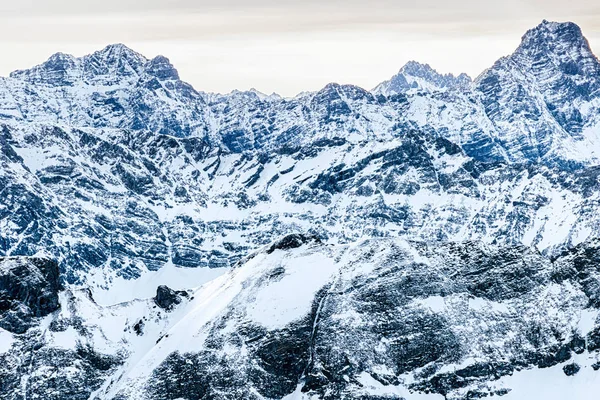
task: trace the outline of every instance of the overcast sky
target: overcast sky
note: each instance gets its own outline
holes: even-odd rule
[[[574,21],[580,25],[596,53],[600,55],[600,0],[505,0],[501,1],[475,0],[454,1],[434,0],[330,0],[105,0],[95,1],[73,0],[0,0],[0,75],[37,64],[59,51],[79,56],[95,51],[110,43],[120,42],[149,57],[161,54],[167,56],[180,72],[180,76],[200,90],[222,92],[253,87],[266,93],[277,92],[284,95],[294,95],[301,91],[319,89],[329,82],[352,83],[369,89],[397,72],[405,62],[415,60],[430,64],[440,72],[467,73],[474,77],[502,56],[510,53],[519,45],[521,34],[543,20]]]

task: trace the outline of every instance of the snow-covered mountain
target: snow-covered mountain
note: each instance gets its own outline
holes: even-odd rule
[[[79,58],[60,53],[53,55],[44,63],[28,70],[16,71],[0,81],[0,117],[13,120],[80,127],[135,129],[145,129],[177,136],[205,136],[207,124],[205,113],[204,98],[188,84],[180,80],[176,70],[165,57],[159,56],[150,60],[121,44],[116,44],[87,56]]]
[[[44,63],[29,70],[15,72],[0,82],[0,117],[9,121],[24,121],[81,128],[112,128],[150,131],[181,137],[193,136],[204,139],[228,152],[266,151],[271,152],[321,139],[358,133],[368,140],[391,131],[398,126],[411,126],[448,139],[460,145],[468,155],[482,161],[531,162],[571,169],[598,164],[600,143],[599,111],[600,64],[576,24],[545,22],[527,32],[515,53],[501,59],[472,82],[466,75],[439,74],[429,66],[410,61],[399,74],[370,92],[355,86],[331,84],[316,93],[304,93],[290,100],[274,95],[266,96],[254,91],[218,95],[199,92],[179,79],[178,73],[164,56],[149,60],[122,45],[112,45],[91,55],[78,58],[58,53]]]
[[[541,25],[527,32],[523,37],[521,45],[511,56],[501,59],[476,80],[475,85],[480,94],[480,100],[498,133],[497,139],[513,158],[519,156],[531,160],[566,163],[590,160],[597,160],[600,149],[600,128],[598,119],[600,103],[600,64],[577,25],[570,23],[562,24],[544,21]]]
[[[440,74],[427,65],[411,62],[371,92],[352,85],[329,84],[319,91],[288,98],[252,91],[217,94],[199,92],[183,81],[165,56],[150,60],[120,44],[80,58],[58,53],[39,66],[15,72],[0,81],[0,258],[0,390],[9,400],[53,396],[62,399],[217,399],[292,399],[473,398],[492,393],[521,400],[519,381],[549,371],[574,372],[573,360],[582,368],[579,376],[600,385],[591,371],[597,369],[598,241],[600,234],[600,64],[576,24],[545,22],[526,33],[518,49],[475,78]]]

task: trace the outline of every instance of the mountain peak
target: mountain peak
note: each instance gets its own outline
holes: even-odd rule
[[[477,79],[476,88],[483,95],[480,99],[487,109],[488,114],[492,120],[509,121],[515,114],[515,110],[526,110],[530,115],[543,116],[526,120],[531,132],[541,132],[545,129],[547,133],[536,133],[541,139],[528,157],[536,157],[536,153],[545,158],[560,141],[559,135],[581,138],[587,121],[596,121],[597,110],[594,105],[600,96],[600,63],[593,53],[579,26],[571,22],[552,22],[545,20],[525,33],[519,46],[513,54],[496,62],[493,67],[485,71]],[[547,128],[541,129],[537,118],[548,120]],[[501,113],[497,105],[503,102],[508,105]],[[515,131],[515,137],[528,130],[521,128]]]
[[[417,61],[411,60],[406,63],[400,70],[399,72],[415,76],[420,76],[420,75],[433,73],[438,74],[436,70],[426,63],[421,63]]]
[[[174,66],[173,66],[168,58],[161,55],[155,57],[147,63],[146,68],[146,72],[151,75],[156,77],[160,80],[178,80],[179,76],[178,72]]]
[[[115,44],[110,44],[106,46],[102,49],[93,53],[94,54],[101,54],[110,55],[115,57],[138,58],[142,59],[147,60],[144,56],[122,43],[113,43]]]
[[[247,91],[251,93],[252,93],[256,96],[262,101],[279,100],[283,98],[278,94],[274,92],[273,92],[269,95],[262,92],[254,88],[252,88]]]
[[[25,70],[18,70],[11,73],[10,77],[24,80],[35,83],[41,83],[55,86],[72,85],[77,79],[96,80],[98,76],[109,76],[116,80],[118,77],[138,75],[143,71],[145,65],[149,63],[145,57],[121,43],[109,45],[102,49],[91,54],[78,58],[72,55],[59,52],[54,54],[41,64]]]
[[[387,95],[410,92],[411,90],[424,91],[441,91],[454,88],[467,87],[472,81],[468,74],[462,73],[457,76],[450,73],[446,74],[442,74],[438,72],[428,64],[424,64],[416,61],[409,61],[402,67],[398,73],[389,80],[382,83],[373,90],[377,93]]]
[[[62,71],[66,71],[75,68],[78,60],[74,56],[60,52],[58,52],[49,57],[48,60],[43,63],[42,66],[45,69],[57,72]]]
[[[471,83],[471,79],[466,73],[462,73],[457,76],[451,73],[442,74],[426,63],[425,64],[415,61],[409,61],[401,68],[400,73],[401,73],[415,77],[423,78],[433,83],[441,83],[442,87],[454,86],[456,84],[467,83]]]
[[[579,76],[585,79],[596,79],[600,73],[600,64],[591,49],[579,26],[571,22],[551,22],[544,19],[541,24],[526,32],[519,47],[510,58],[520,66],[523,71],[529,71],[537,76],[539,68],[546,70],[546,74],[551,70],[567,76]]]
[[[584,36],[580,27],[576,24],[572,22],[554,22],[543,20],[539,25],[527,31],[522,37],[522,42],[517,51],[533,48],[545,47],[550,50],[555,49],[562,45],[566,44],[571,46],[586,47],[589,51],[589,46]]]
[[[79,60],[72,55],[59,52],[50,56],[45,62],[30,69],[13,71],[8,75],[12,78],[23,79],[33,82],[54,85],[71,85],[75,77],[74,71],[77,67]]]
[[[139,75],[146,63],[148,63],[148,59],[125,45],[120,43],[107,45],[104,49],[97,51],[83,58],[85,66],[85,75],[90,76],[107,75],[122,76]]]
[[[560,29],[569,29],[574,30],[581,34],[581,30],[579,26],[575,23],[569,21],[563,22],[549,21],[545,19],[535,28],[529,30],[529,32],[543,29],[554,32]]]
[[[47,61],[44,63],[63,63],[65,62],[70,63],[75,61],[77,59],[72,55],[60,52],[57,52],[49,57]]]
[[[125,51],[134,52],[131,48],[126,45],[122,43],[112,43],[114,44],[110,44],[106,45],[104,49],[99,51]]]

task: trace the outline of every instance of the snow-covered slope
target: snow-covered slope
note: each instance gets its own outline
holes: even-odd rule
[[[579,400],[591,399],[600,384],[599,359],[600,337],[598,284],[600,255],[597,241],[587,242],[552,260],[525,246],[492,246],[475,243],[428,243],[391,239],[371,239],[348,246],[329,246],[312,237],[292,234],[250,255],[231,271],[191,292],[164,292],[161,299],[137,300],[109,307],[97,306],[87,291],[60,291],[60,310],[38,319],[38,326],[29,330],[26,336],[0,331],[9,341],[0,370],[6,399],[36,398],[52,387],[60,398],[125,399],[314,399],[364,398],[407,399],[460,399],[495,394],[517,399],[526,398],[545,375],[578,389]],[[164,310],[165,300],[180,302]]]
[[[6,126],[0,133],[3,141],[0,176],[4,194],[0,199],[0,255],[49,255],[58,261],[66,282],[92,286],[98,297],[110,303],[109,288],[132,278],[155,282],[151,277],[161,270],[168,274],[187,273],[196,285],[219,272],[185,272],[192,268],[227,268],[248,252],[280,236],[294,232],[311,232],[333,243],[347,243],[370,237],[399,236],[416,239],[457,240],[479,240],[490,243],[527,244],[551,254],[598,235],[600,215],[596,211],[600,195],[597,167],[567,172],[540,166],[480,163],[466,156],[459,147],[446,140],[417,131],[403,129],[366,141],[359,135],[321,141],[279,154],[228,154],[196,138],[178,138],[138,131],[73,129],[34,125]],[[126,301],[145,291],[129,289],[130,298],[113,290],[114,301]]]

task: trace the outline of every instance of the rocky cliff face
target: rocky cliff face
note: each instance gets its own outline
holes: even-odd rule
[[[525,247],[483,247],[475,243],[429,245],[391,240],[371,240],[346,249],[306,245],[299,250],[275,253],[266,258],[259,254],[238,271],[232,281],[242,278],[241,290],[215,320],[199,330],[191,330],[191,324],[201,319],[194,314],[183,324],[192,344],[203,340],[207,348],[198,352],[182,348],[172,353],[165,349],[168,342],[146,359],[144,365],[159,365],[148,378],[134,373],[130,380],[146,387],[148,398],[174,399],[191,395],[201,398],[216,398],[221,394],[234,398],[281,398],[295,393],[296,398],[418,398],[474,398],[512,393],[520,399],[520,388],[505,383],[505,378],[532,369],[579,365],[590,370],[597,360],[595,328],[598,311],[592,306],[595,290],[588,298],[586,286],[597,280],[597,266],[594,261],[597,244],[589,243],[552,261]],[[285,289],[300,284],[293,303],[286,302]],[[167,378],[183,374],[187,382],[181,387]],[[581,265],[581,280],[566,272],[576,265]],[[125,397],[145,398],[124,387]],[[241,277],[249,266],[254,269],[249,281]]]

